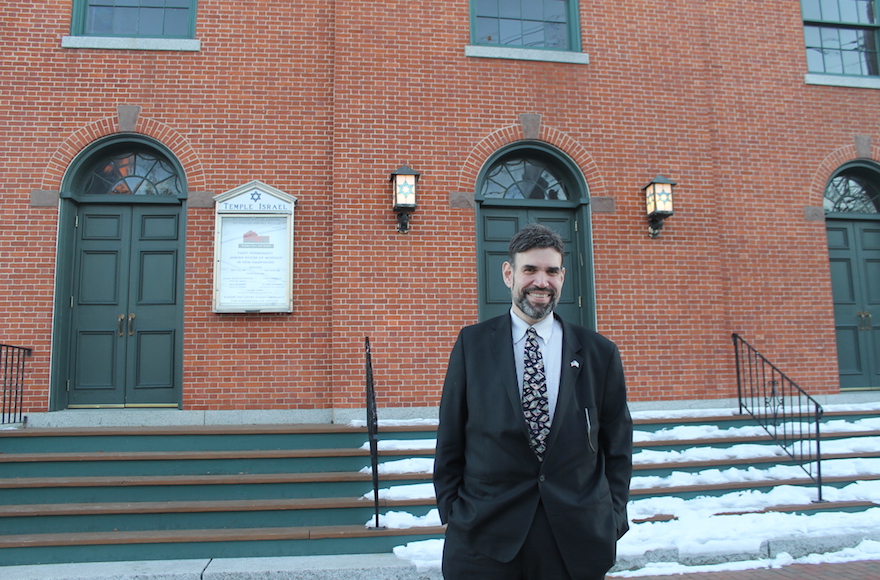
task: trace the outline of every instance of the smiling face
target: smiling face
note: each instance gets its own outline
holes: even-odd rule
[[[531,325],[543,319],[552,312],[559,300],[564,280],[565,270],[562,266],[562,256],[555,248],[534,248],[515,255],[514,263],[504,262],[502,272],[505,284],[511,291],[513,309],[518,316]]]

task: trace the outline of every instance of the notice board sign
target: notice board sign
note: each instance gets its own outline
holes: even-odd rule
[[[274,312],[289,313],[293,311],[293,229],[296,198],[259,181],[254,181],[214,197],[216,218],[215,232],[214,296],[213,311],[221,313]]]

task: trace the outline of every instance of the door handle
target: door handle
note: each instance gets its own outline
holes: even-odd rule
[[[865,311],[864,314],[866,321],[866,326],[865,330],[871,331],[872,329],[872,316],[870,312],[871,311]]]
[[[134,333],[134,327],[133,329],[134,324],[135,314],[131,312],[128,316],[128,335],[133,337]]]
[[[126,314],[120,313],[117,318],[118,326],[117,331],[118,329],[118,336],[120,337],[124,336],[123,323],[125,319],[125,315]]]

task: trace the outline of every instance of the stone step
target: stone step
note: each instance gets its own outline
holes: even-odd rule
[[[260,449],[209,451],[147,451],[18,453],[0,454],[0,478],[17,478],[99,476],[125,475],[129,476],[207,474],[217,475],[243,473],[301,473],[329,471],[357,471],[370,463],[370,450],[359,448],[337,449]],[[433,457],[433,448],[422,450],[391,450],[378,452],[381,459],[390,460],[406,457]]]
[[[249,498],[256,499],[268,499],[334,497],[359,497],[373,489],[371,473],[347,472],[329,472],[324,473],[242,474],[218,475],[140,476],[18,478],[0,479],[0,505],[31,504],[47,503],[46,499],[49,494],[54,494],[64,503],[128,502],[132,501],[215,500]],[[431,474],[404,474],[380,475],[380,481],[400,485],[430,481]]]
[[[288,556],[292,554],[309,555],[390,553],[393,547],[409,542],[442,537],[445,528],[441,526],[402,529],[368,528],[363,525],[336,526],[249,528],[205,530],[112,531],[108,532],[27,534],[0,536],[0,566],[73,562],[188,559],[201,558],[243,558]]]
[[[120,530],[132,531],[265,527],[293,527],[364,524],[375,519],[376,505],[373,501],[361,498],[306,498],[308,499],[260,500],[138,502],[62,504],[39,504],[0,506],[0,535],[21,534],[98,532]],[[423,516],[434,508],[435,500],[392,500],[380,499],[378,503],[379,514],[384,514],[391,510],[404,510],[415,516]]]
[[[682,485],[663,487],[653,487],[638,489],[631,489],[629,497],[633,500],[648,497],[672,496],[684,499],[690,499],[701,496],[712,495],[716,496],[738,490],[767,491],[782,485],[806,487],[815,487],[816,483],[809,477],[802,478],[772,479],[741,481],[728,481],[712,484]],[[880,475],[870,475],[834,476],[822,477],[823,486],[841,487],[859,481],[875,481],[880,480]]]
[[[800,463],[790,458],[787,454],[773,456],[747,457],[748,456],[696,461],[692,460],[674,460],[663,462],[634,463],[633,467],[633,476],[660,475],[673,471],[696,472],[708,469],[719,469],[743,466],[749,467],[753,466],[792,465]],[[880,458],[880,451],[873,452],[858,452],[822,453],[822,460],[869,458]]]
[[[845,512],[860,511],[876,507],[875,503],[868,501],[823,501],[804,504],[770,506],[762,509],[718,512],[710,514],[714,516],[755,514],[766,513],[797,513],[801,514],[825,512]],[[678,519],[675,515],[658,513],[650,517],[634,518],[631,522],[637,523],[672,521]]]

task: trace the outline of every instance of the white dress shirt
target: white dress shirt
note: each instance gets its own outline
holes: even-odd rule
[[[562,324],[551,314],[533,325],[538,335],[538,345],[542,355],[546,380],[550,419],[551,425],[554,416],[558,397],[561,370],[562,348]],[[521,398],[523,389],[524,361],[525,340],[529,325],[511,310],[510,314],[512,321],[512,337],[519,392]]]

